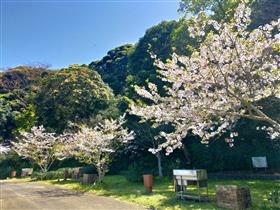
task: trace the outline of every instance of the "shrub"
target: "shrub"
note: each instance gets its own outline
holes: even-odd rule
[[[142,176],[144,175],[142,174],[154,174],[154,173],[156,169],[150,169],[146,167],[145,166],[142,162],[135,162],[131,164],[130,164],[128,168],[128,170],[122,172],[122,173],[126,178],[129,182],[139,182],[143,180]]]
[[[64,170],[58,170],[56,171],[50,171],[45,173],[39,172],[34,172],[32,176],[32,178],[34,178],[38,180],[47,180],[62,179],[64,178]]]
[[[17,176],[20,176],[22,167],[23,168],[34,168],[28,161],[24,159],[20,159],[14,152],[11,152],[7,155],[0,155],[0,179],[5,179],[8,177],[10,177],[11,171],[17,170]]]
[[[83,173],[86,174],[97,174],[97,173],[96,169],[91,165],[86,166],[82,167]]]
[[[6,167],[3,171],[1,167],[0,170],[1,171],[0,174],[0,178],[3,179],[9,177],[10,177],[11,172],[15,169],[11,167]]]
[[[68,178],[70,178],[72,173],[73,173],[73,168],[58,168],[60,169],[58,169],[54,171],[49,171],[45,173],[39,172],[34,172],[32,176],[32,178],[34,178],[40,180],[51,180],[60,179],[64,179],[64,173],[65,169],[69,170],[68,171]],[[83,173],[88,174],[92,174],[96,173],[96,171],[93,166],[83,166],[82,169]]]

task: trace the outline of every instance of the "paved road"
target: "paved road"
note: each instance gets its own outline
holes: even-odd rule
[[[145,209],[125,202],[118,201],[112,198],[108,197],[101,196],[97,196],[92,193],[83,193],[78,191],[66,189],[54,186],[33,182],[23,183],[25,182],[0,182],[0,210],[135,210],[141,210]]]

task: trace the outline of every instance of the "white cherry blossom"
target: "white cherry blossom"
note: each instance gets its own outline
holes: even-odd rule
[[[0,145],[0,155],[3,154],[7,154],[10,150],[11,149],[7,146]]]
[[[165,63],[157,59],[155,55],[151,56],[155,59],[155,64],[158,68],[162,80],[168,83],[165,96],[158,95],[156,84],[149,84],[147,89],[138,87],[135,88],[139,95],[152,101],[151,105],[130,105],[131,113],[139,116],[144,120],[152,121],[156,124],[169,124],[174,126],[174,133],[160,133],[167,141],[160,145],[158,150],[166,149],[167,154],[182,146],[181,140],[186,136],[189,131],[201,137],[204,143],[209,139],[218,136],[232,129],[238,119],[243,118],[260,121],[270,125],[268,132],[272,138],[280,137],[280,122],[272,116],[268,116],[263,108],[257,105],[257,101],[270,97],[280,97],[280,91],[280,49],[280,19],[251,31],[247,29],[250,23],[250,9],[240,4],[231,22],[218,22],[208,19],[206,14],[200,14],[193,20],[193,24],[190,28],[190,32],[193,37],[197,37],[202,41],[198,49],[189,57],[173,55],[172,61]],[[234,133],[229,136],[230,142],[238,135]]]

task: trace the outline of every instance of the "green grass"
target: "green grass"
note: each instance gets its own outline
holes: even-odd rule
[[[90,192],[93,192],[98,195],[110,196],[120,200],[122,200],[157,209],[208,209],[218,209],[215,202],[215,185],[219,184],[224,185],[230,184],[239,185],[248,185],[250,188],[253,204],[252,209],[280,209],[280,205],[276,206],[270,203],[267,199],[270,192],[277,187],[280,188],[280,180],[209,180],[209,194],[212,202],[208,203],[204,202],[202,203],[190,201],[185,201],[177,200],[173,187],[172,181],[165,178],[161,180],[157,178],[154,185],[153,194],[146,194],[142,183],[130,183],[122,176],[106,176],[103,183],[98,185],[86,185],[71,181],[72,180],[57,182],[59,181],[44,181],[45,183],[57,185],[73,189]]]

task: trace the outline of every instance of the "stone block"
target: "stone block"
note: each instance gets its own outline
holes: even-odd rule
[[[90,184],[94,183],[97,179],[97,175],[95,174],[83,174],[83,182],[82,180],[83,184]]]
[[[251,200],[250,191],[248,187],[246,186],[226,185],[217,185],[216,187],[216,191],[217,201],[218,207],[231,209],[238,210],[242,210],[250,207],[251,205]]]

